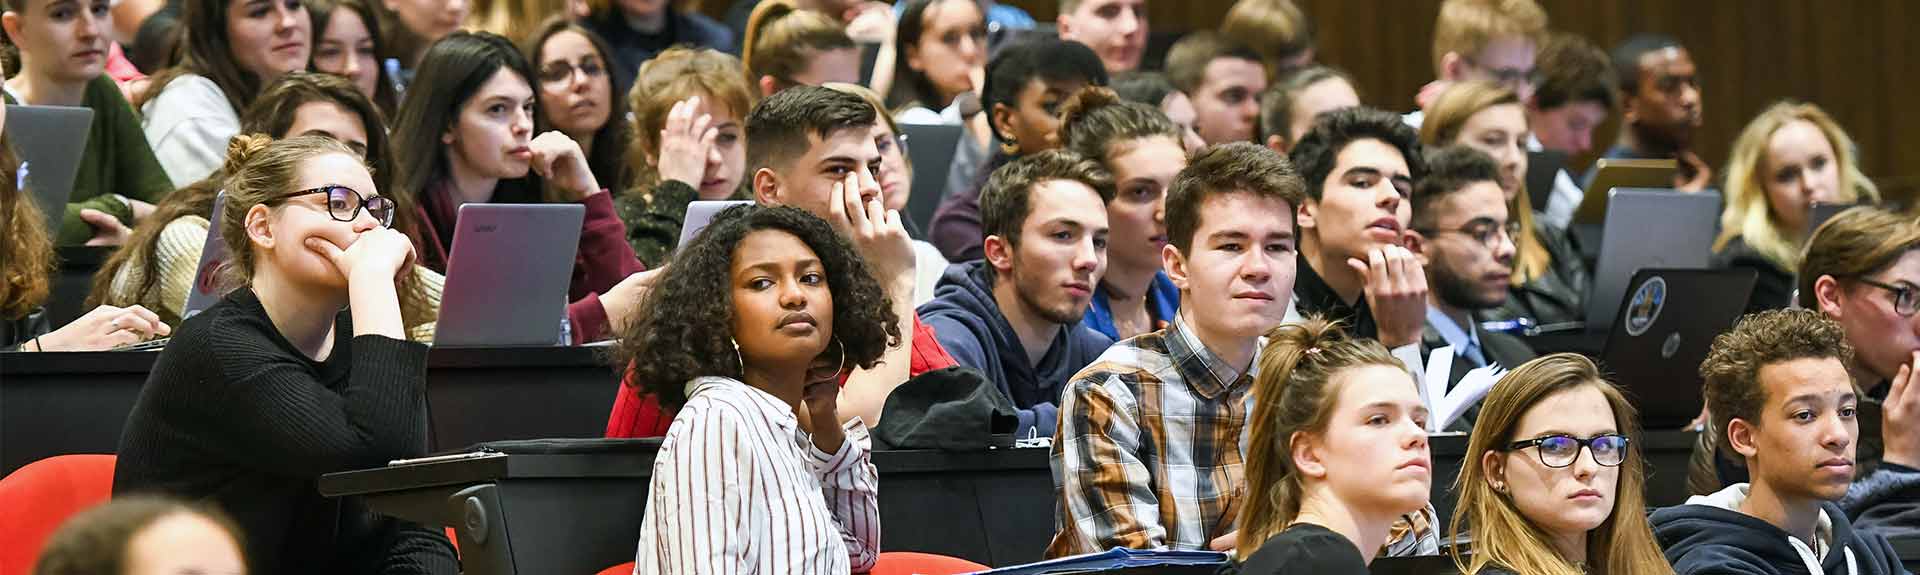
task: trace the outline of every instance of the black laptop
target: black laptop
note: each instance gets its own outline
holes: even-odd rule
[[[1704,403],[1698,369],[1715,337],[1731,328],[1746,308],[1757,274],[1751,269],[1723,270],[1643,268],[1632,276],[1601,356],[1603,369],[1617,385],[1628,391],[1639,413],[1641,427],[1651,430],[1680,429],[1695,420]]]

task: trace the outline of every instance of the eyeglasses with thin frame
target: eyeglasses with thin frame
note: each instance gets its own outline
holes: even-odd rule
[[[538,73],[539,80],[545,85],[556,86],[567,84],[573,77],[576,72],[589,80],[601,78],[606,72],[604,64],[597,58],[590,56],[584,59],[577,65],[563,61],[555,61],[544,66]]]
[[[1536,70],[1528,68],[1496,68],[1482,66],[1473,59],[1466,59],[1466,62],[1485,71],[1491,77],[1493,82],[1508,87],[1515,87],[1523,85],[1530,86],[1535,84]]]
[[[1908,285],[1893,285],[1873,280],[1863,277],[1855,277],[1854,280],[1862,284],[1890,292],[1894,297],[1895,313],[1903,317],[1911,317],[1920,312],[1920,290]]]
[[[1565,434],[1552,434],[1508,444],[1506,451],[1516,451],[1537,446],[1536,453],[1542,464],[1551,468],[1564,468],[1573,464],[1583,448],[1590,452],[1595,462],[1601,466],[1612,467],[1621,465],[1625,459],[1630,439],[1621,433],[1599,435],[1584,439]]]
[[[1475,222],[1464,227],[1456,229],[1414,229],[1422,234],[1433,235],[1448,233],[1458,233],[1469,237],[1484,247],[1490,250],[1497,249],[1503,239],[1516,242],[1522,232],[1520,222],[1516,220],[1511,220],[1502,225],[1496,225],[1488,221]]]
[[[363,208],[383,227],[391,227],[394,218],[395,204],[391,199],[383,196],[366,197],[349,187],[338,185],[329,185],[292,192],[276,197],[274,202],[307,195],[325,193],[327,197],[326,203],[328,215],[336,221],[351,223]]]

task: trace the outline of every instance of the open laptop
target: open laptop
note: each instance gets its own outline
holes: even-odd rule
[[[1630,390],[1644,429],[1681,429],[1698,415],[1704,402],[1698,370],[1715,336],[1731,328],[1745,309],[1757,275],[1753,269],[1689,269],[1645,268],[1633,274],[1624,298],[1614,300],[1620,316],[1608,336],[1601,363],[1616,384]]]
[[[1585,194],[1574,215],[1573,222],[1587,224],[1600,224],[1602,217],[1609,215],[1607,210],[1610,199],[1609,191],[1621,188],[1671,188],[1678,161],[1671,159],[1603,159],[1595,161],[1593,178],[1585,186]]]
[[[78,168],[84,156],[89,137],[94,110],[83,107],[8,105],[6,130],[26,173],[25,188],[45,217],[49,233],[57,236],[63,221],[65,207],[71,196]]]
[[[221,214],[227,197],[223,189],[215,198],[211,212],[208,217],[210,224],[197,267],[194,281],[188,292],[181,319],[190,318],[211,306],[225,295],[220,284],[221,270],[230,257],[221,230]]]
[[[937,208],[947,193],[948,176],[964,132],[961,126],[903,124],[898,125],[906,140],[906,150],[914,167],[911,192],[903,216],[911,225],[909,230],[927,230]]]
[[[1678,193],[1670,189],[1618,189],[1611,190],[1598,262],[1593,269],[1593,282],[1586,299],[1586,331],[1605,332],[1612,322],[1630,277],[1641,268],[1703,269],[1708,267],[1720,204],[1719,195],[1710,193]]]
[[[448,265],[434,343],[435,347],[520,346],[565,345],[563,323],[585,207],[579,204],[467,204],[460,207]]]
[[[752,201],[734,200],[698,200],[689,203],[688,207],[683,220],[681,231],[676,248],[676,252],[687,244],[710,224],[713,218],[722,211],[735,206],[752,204]]]

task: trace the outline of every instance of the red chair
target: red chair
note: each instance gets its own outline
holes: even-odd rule
[[[629,562],[610,567],[603,570],[595,575],[631,575],[634,571],[636,566],[634,562]]]
[[[882,552],[869,575],[956,575],[990,570],[991,567],[960,558],[933,554],[902,551],[898,552]]]
[[[29,573],[47,539],[72,515],[110,499],[116,456],[104,454],[57,455],[31,463],[0,479],[0,509],[6,510],[0,516],[0,559],[0,573]]]

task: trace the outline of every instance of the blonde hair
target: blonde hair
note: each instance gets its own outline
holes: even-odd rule
[[[465,29],[491,32],[507,38],[516,45],[522,44],[535,32],[543,27],[542,22],[550,15],[564,14],[568,8],[566,0],[477,0],[469,14]]]
[[[702,96],[707,110],[712,111],[717,106],[726,106],[742,124],[753,103],[752,90],[744,80],[745,76],[739,61],[730,55],[708,48],[677,46],[660,53],[641,65],[627,97],[634,127],[626,159],[627,169],[631,171],[633,189],[644,191],[658,182],[658,172],[650,158],[657,160],[660,132],[667,116],[676,103],[694,96]]]
[[[1489,82],[1473,81],[1453,84],[1440,94],[1427,109],[1420,133],[1422,144],[1429,146],[1443,146],[1457,141],[1469,118],[1493,106],[1522,104],[1520,98],[1511,90]],[[1516,253],[1511,285],[1519,286],[1551,273],[1552,255],[1535,232],[1534,213],[1522,173],[1520,188],[1508,203],[1509,215],[1525,232],[1514,238]]]
[[[232,138],[229,143],[223,173],[229,174],[223,190],[227,196],[218,223],[231,258],[226,267],[231,279],[242,285],[250,283],[254,275],[256,262],[251,239],[246,230],[246,215],[255,205],[274,205],[282,200],[282,195],[293,190],[299,166],[308,159],[334,153],[359,158],[352,150],[333,138],[318,136],[300,136],[279,140],[260,134],[242,134]]]
[[[1299,56],[1313,47],[1313,28],[1306,15],[1293,0],[1238,0],[1230,8],[1221,25],[1220,33],[1234,42],[1248,47],[1260,55],[1268,75],[1269,82],[1276,81],[1287,72],[1282,63]]]
[[[798,7],[794,0],[766,0],[756,6],[749,17],[742,45],[742,63],[749,86],[757,86],[761,77],[772,77],[780,89],[791,87],[792,77],[810,66],[812,59],[822,52],[856,47],[840,22],[828,15]]]
[[[1815,104],[1783,101],[1770,106],[1747,125],[1735,142],[1726,169],[1725,193],[1726,203],[1720,222],[1722,230],[1713,247],[1715,252],[1723,251],[1734,238],[1740,238],[1763,257],[1781,269],[1791,272],[1798,270],[1798,258],[1806,239],[1804,230],[1781,230],[1781,223],[1771,207],[1765,188],[1765,159],[1767,146],[1773,134],[1789,123],[1805,120],[1816,126],[1834,149],[1834,167],[1839,170],[1839,184],[1836,192],[1842,202],[1849,203],[1864,198],[1871,202],[1880,199],[1877,187],[1860,170],[1854,142],[1830,116]]]
[[[1548,18],[1544,10],[1533,0],[1447,0],[1441,5],[1435,27],[1432,57],[1436,76],[1444,75],[1444,56],[1450,52],[1470,57],[1498,38],[1520,36],[1539,46],[1547,31]]]
[[[1463,557],[1457,547],[1452,559],[1464,574],[1475,574],[1495,566],[1519,573],[1542,575],[1580,575],[1584,572],[1561,556],[1549,542],[1548,537],[1502,493],[1493,490],[1483,460],[1486,453],[1507,451],[1504,446],[1513,441],[1518,421],[1541,400],[1561,392],[1581,388],[1593,388],[1605,396],[1619,433],[1630,437],[1625,458],[1620,466],[1613,507],[1607,519],[1586,535],[1589,571],[1614,575],[1671,575],[1673,571],[1656,543],[1644,511],[1644,473],[1636,411],[1617,388],[1603,378],[1592,361],[1577,354],[1559,353],[1529,361],[1503,377],[1486,396],[1468,443],[1468,455],[1452,490],[1459,496],[1449,527],[1449,537],[1457,537],[1464,523],[1470,527],[1471,557]]]
[[[1253,403],[1246,461],[1246,499],[1237,518],[1240,534],[1234,556],[1243,562],[1267,540],[1294,522],[1299,513],[1306,486],[1294,465],[1292,439],[1296,433],[1324,433],[1339,393],[1331,384],[1334,376],[1348,369],[1375,365],[1406,369],[1379,343],[1371,339],[1348,339],[1339,323],[1315,317],[1298,324],[1286,324],[1272,330],[1258,360],[1258,375],[1253,384]]]

